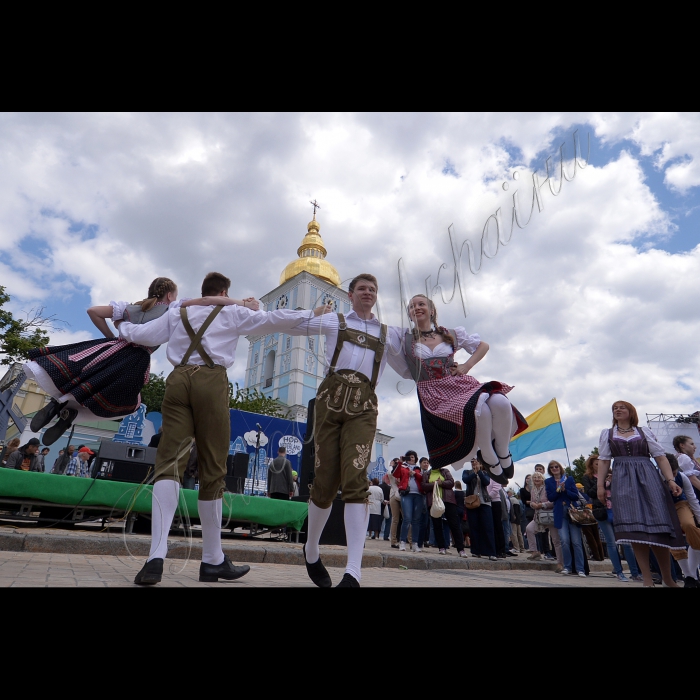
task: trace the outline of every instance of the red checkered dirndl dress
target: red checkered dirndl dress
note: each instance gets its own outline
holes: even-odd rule
[[[508,394],[514,387],[498,381],[482,382],[470,375],[451,376],[449,369],[454,363],[454,352],[448,356],[423,358],[414,355],[415,342],[407,336],[403,347],[407,361],[416,379],[422,426],[432,466],[441,467],[462,462],[475,448],[476,421],[481,412],[481,407],[492,393]],[[515,434],[522,432],[528,426],[522,414],[512,406],[517,428]]]

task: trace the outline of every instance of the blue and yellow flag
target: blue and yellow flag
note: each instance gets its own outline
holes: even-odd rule
[[[526,418],[528,428],[514,437],[510,443],[510,450],[514,462],[530,456],[556,449],[566,448],[565,440],[560,416],[555,398]]]

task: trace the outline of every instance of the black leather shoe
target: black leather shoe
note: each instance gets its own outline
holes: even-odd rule
[[[60,438],[63,434],[71,425],[79,412],[75,409],[69,408],[63,408],[59,414],[59,420],[50,428],[44,433],[42,440],[43,444],[47,446],[52,444]]]
[[[145,563],[133,581],[137,585],[153,585],[161,582],[162,578],[164,560],[161,558],[155,558]]]
[[[392,548],[397,548],[398,550],[399,546],[399,545],[392,544],[391,547]]]
[[[497,455],[499,459],[505,459],[510,458],[511,462],[510,466],[503,468],[503,472],[505,476],[508,480],[512,479],[514,475],[514,463],[512,458],[512,454],[510,453],[505,457],[501,457]]]
[[[249,565],[237,566],[233,565],[228,555],[224,555],[224,559],[222,563],[218,565],[209,564],[202,562],[200,565],[199,582],[218,582],[219,578],[228,581],[239,579],[250,571]]]
[[[684,578],[684,588],[696,588],[700,587],[700,583],[695,579],[689,576]]]
[[[499,484],[503,486],[507,485],[508,480],[503,472],[497,475],[493,474],[491,471],[491,469],[501,465],[491,465],[487,463],[484,459],[480,449],[477,453],[477,458],[479,462],[483,465],[484,469],[492,480]]]
[[[324,588],[332,587],[332,581],[328,572],[322,563],[320,557],[315,563],[311,564],[306,560],[305,546],[304,544],[303,549],[304,562],[306,566],[307,574],[314,584],[319,587]]]
[[[339,584],[335,587],[348,587],[359,588],[360,584],[351,574],[345,573]]]
[[[50,422],[60,411],[60,404],[56,400],[52,398],[49,403],[36,413],[30,423],[30,428],[32,432],[38,432]]]

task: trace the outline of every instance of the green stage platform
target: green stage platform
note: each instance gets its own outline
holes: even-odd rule
[[[136,484],[98,479],[91,479],[0,468],[0,498],[19,499],[30,499],[34,501],[43,501],[49,504],[88,507],[108,507],[120,511],[130,511],[138,513],[151,513],[152,487]],[[225,493],[223,501],[223,526],[227,520],[265,525],[269,527],[287,526],[295,530],[300,530],[307,515],[308,507],[306,503],[282,501],[239,494]],[[198,491],[181,489],[181,502],[178,515],[198,518]]]

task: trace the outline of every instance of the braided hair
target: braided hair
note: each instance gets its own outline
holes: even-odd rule
[[[445,327],[437,325],[437,311],[433,302],[425,295],[421,294],[417,294],[413,296],[413,298],[420,297],[424,298],[428,303],[430,314],[431,322],[436,332],[440,333],[443,337],[443,340],[452,346],[453,350],[456,350],[455,340],[453,337]],[[415,339],[418,340],[420,335],[418,327],[414,324],[412,331]]]
[[[140,305],[143,312],[150,310],[155,305],[157,301],[161,301],[169,292],[177,292],[177,286],[171,279],[164,277],[158,277],[152,281],[149,287],[147,298],[135,303],[135,305]]]

